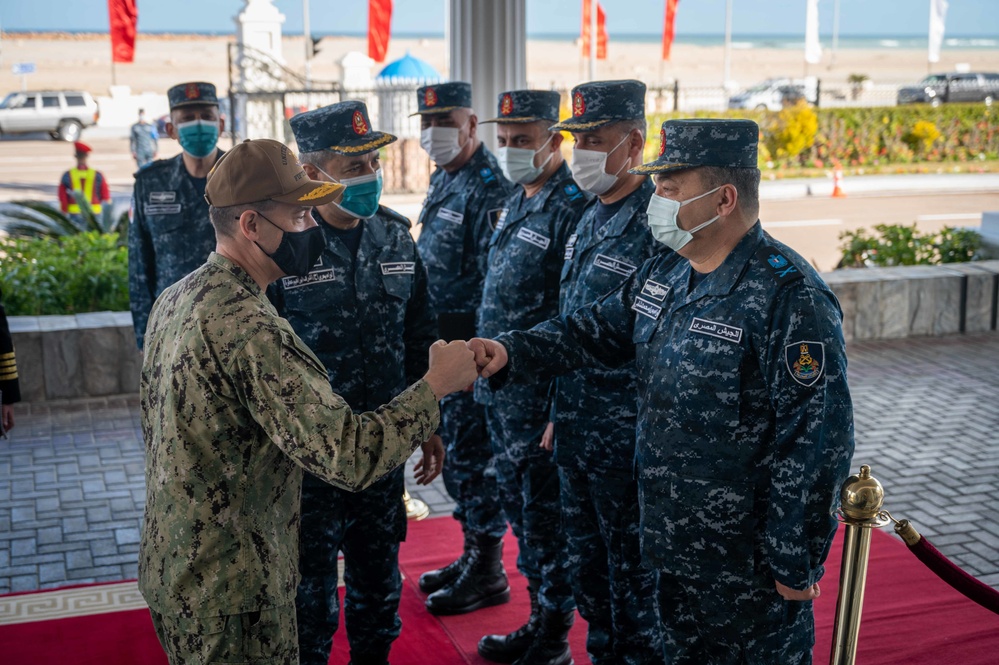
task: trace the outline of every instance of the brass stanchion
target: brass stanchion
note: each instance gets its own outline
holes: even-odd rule
[[[845,525],[845,534],[830,665],[854,665],[856,654],[868,566],[872,528],[878,528],[886,524],[887,520],[880,514],[884,499],[884,488],[870,473],[870,466],[862,465],[859,475],[851,475],[842,486],[840,495],[841,503],[839,518]]]
[[[404,489],[403,499],[406,509],[407,517],[409,520],[418,521],[424,519],[429,516],[430,510],[428,505],[421,500],[412,498],[408,491]]]

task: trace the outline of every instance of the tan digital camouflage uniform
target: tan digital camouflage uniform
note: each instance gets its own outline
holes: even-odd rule
[[[300,493],[303,467],[338,487],[360,490],[406,461],[412,451],[431,436],[439,423],[438,405],[430,386],[421,380],[378,410],[354,416],[345,402],[331,391],[325,369],[268,301],[263,292],[245,271],[214,252],[206,264],[164,292],[151,312],[140,389],[143,434],[147,447],[147,496],[139,565],[139,587],[152,610],[159,615],[206,618],[254,612],[284,606],[292,608],[299,577],[297,568]]]

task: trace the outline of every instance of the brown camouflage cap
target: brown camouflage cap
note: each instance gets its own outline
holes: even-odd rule
[[[280,142],[269,139],[251,140],[247,139],[224,154],[208,174],[205,198],[210,205],[217,208],[251,203],[268,199],[280,202],[312,207],[326,204],[337,199],[344,188],[342,184],[312,180],[306,174],[293,151]]]

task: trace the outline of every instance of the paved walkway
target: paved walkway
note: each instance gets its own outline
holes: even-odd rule
[[[946,555],[987,584],[999,587],[999,333],[981,335],[858,343],[849,348],[851,382],[856,412],[857,450],[853,467],[868,463],[886,488],[886,506],[897,518],[907,517]],[[57,587],[61,585],[134,578],[144,495],[143,460],[137,396],[19,405],[16,428],[10,441],[0,441],[0,593]],[[448,515],[453,505],[440,479],[424,489],[412,483],[412,460],[407,466],[409,492],[430,504],[433,515]]]

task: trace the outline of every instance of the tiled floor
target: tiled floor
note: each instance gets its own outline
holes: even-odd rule
[[[856,414],[857,450],[853,467],[868,463],[886,488],[886,508],[897,517],[907,517],[949,557],[990,586],[999,587],[999,334],[990,334],[853,344],[849,349],[850,375]],[[66,584],[134,578],[144,494],[143,463],[137,396],[18,405],[17,426],[8,442],[0,440],[0,593],[54,587]],[[412,461],[406,465],[410,494],[428,503],[434,515],[447,515],[453,506],[440,478],[426,488],[412,483]]]

